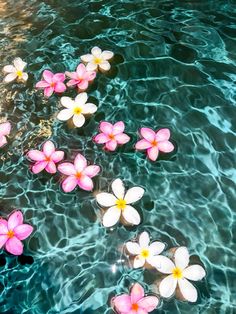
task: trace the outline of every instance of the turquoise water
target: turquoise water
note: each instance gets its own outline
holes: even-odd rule
[[[15,208],[21,208],[28,222],[34,225],[35,233],[25,244],[25,254],[18,258],[2,252],[0,256],[0,313],[15,314],[40,314],[51,313],[98,314],[111,313],[109,303],[112,296],[127,291],[131,283],[138,281],[150,292],[156,275],[147,271],[129,269],[127,262],[120,249],[127,240],[146,230],[156,239],[163,241],[169,246],[186,245],[192,254],[199,256],[208,271],[205,281],[196,284],[200,297],[195,305],[172,300],[162,302],[160,308],[152,313],[202,313],[206,314],[225,313],[230,314],[236,312],[235,249],[235,170],[235,90],[236,7],[233,1],[89,1],[19,0],[0,0],[0,62],[1,67],[10,63],[18,55],[28,63],[28,70],[31,74],[26,86],[14,84],[7,86],[1,83],[0,120],[9,119],[13,125],[9,143],[0,153],[0,201],[1,215],[7,215]],[[38,175],[32,175],[24,155],[30,148],[35,148],[50,137],[65,152],[67,159],[81,151],[90,161],[102,166],[102,172],[95,180],[95,191],[106,190],[113,178],[119,177],[125,180],[128,186],[140,185],[146,188],[145,196],[136,206],[142,216],[142,223],[139,227],[126,228],[120,225],[112,231],[105,230],[99,220],[99,209],[92,194],[78,190],[68,194],[61,192],[58,174],[53,177],[44,172]],[[44,69],[49,68],[54,72],[74,70],[79,61],[79,56],[88,52],[95,45],[116,52],[111,72],[106,75],[99,75],[88,92],[92,99],[99,107],[98,111],[82,129],[69,129],[67,125],[55,119],[58,109],[58,96],[46,100],[34,87]],[[142,126],[159,128],[170,127],[176,147],[174,154],[163,157],[154,164],[146,160],[144,154],[134,152],[133,146],[137,139],[137,130]],[[99,122],[105,119],[111,122],[124,120],[127,126],[126,130],[133,140],[114,153],[106,153],[91,141],[91,136],[96,135]],[[111,272],[112,265],[116,265],[116,273]]]

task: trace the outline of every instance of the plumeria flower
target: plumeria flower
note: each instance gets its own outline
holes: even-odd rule
[[[135,148],[138,150],[147,150],[147,154],[149,159],[153,161],[156,161],[158,157],[159,153],[159,151],[166,153],[168,153],[174,150],[174,148],[173,144],[169,141],[170,135],[170,130],[166,128],[160,129],[160,130],[156,132],[149,128],[141,128],[140,132],[143,139],[142,139],[136,143]]]
[[[8,221],[4,219],[0,218],[0,249],[4,247],[6,251],[14,255],[21,255],[23,252],[23,245],[21,241],[29,237],[32,232],[33,232],[33,228],[31,225],[23,223],[23,215],[21,211],[17,210],[10,214]]]
[[[82,63],[77,66],[76,72],[65,72],[65,73],[70,79],[67,84],[67,86],[77,86],[77,87],[79,91],[87,89],[90,82],[94,80],[96,76],[96,72],[94,71],[88,71],[83,63]]]
[[[112,190],[114,194],[103,192],[96,195],[96,199],[100,206],[105,207],[109,207],[105,214],[104,214],[102,223],[105,227],[109,227],[113,226],[118,222],[120,218],[124,218],[125,222],[134,225],[138,225],[140,222],[140,216],[136,209],[129,205],[141,199],[144,193],[144,189],[140,187],[134,187],[130,189],[125,193],[125,188],[123,183],[121,179],[117,179],[112,182]]]
[[[11,129],[11,125],[10,122],[3,122],[5,123],[0,123],[0,147],[4,146],[7,142],[6,136],[10,134]]]
[[[111,302],[115,310],[118,314],[146,314],[152,312],[158,306],[159,302],[159,301],[158,297],[154,296],[145,296],[145,293],[143,288],[139,283],[135,283],[131,289],[130,294],[123,294],[119,296],[114,297]]]
[[[105,149],[109,150],[110,151],[114,151],[117,147],[117,145],[122,145],[126,143],[130,140],[130,138],[127,134],[123,133],[125,128],[124,122],[120,121],[112,125],[111,123],[107,122],[102,122],[100,123],[99,128],[101,133],[97,135],[94,137],[94,141],[98,144],[104,144]]]
[[[45,169],[48,173],[52,173],[52,174],[56,173],[56,163],[60,162],[64,157],[64,152],[59,150],[56,150],[55,147],[54,143],[51,141],[47,141],[43,144],[42,151],[36,150],[31,150],[27,153],[27,157],[31,160],[35,162],[35,163],[32,167],[32,171],[35,175]]]
[[[132,242],[130,241],[126,243],[126,246],[127,250],[130,254],[135,256],[133,264],[134,268],[144,267],[146,263],[152,266],[155,265],[155,261],[157,256],[164,250],[165,246],[165,244],[161,242],[156,241],[150,244],[150,238],[148,233],[147,232],[143,232],[139,237],[139,241],[137,242]]]
[[[61,99],[61,103],[66,109],[61,110],[57,116],[58,120],[65,121],[71,119],[76,127],[81,127],[85,123],[85,119],[84,115],[92,114],[96,112],[97,111],[97,107],[95,104],[91,103],[86,103],[88,98],[88,97],[87,93],[83,92],[76,96],[75,100],[74,100],[69,97],[62,97]]]
[[[99,69],[102,71],[106,71],[110,70],[111,67],[109,62],[106,60],[110,60],[114,55],[114,53],[110,51],[106,50],[102,51],[99,47],[95,47],[91,49],[91,54],[82,55],[81,58],[82,61],[87,64],[86,67],[88,71],[93,71]]]
[[[156,265],[157,270],[162,273],[169,275],[163,279],[160,284],[159,289],[161,296],[167,298],[173,295],[178,285],[181,293],[184,299],[190,302],[196,302],[197,298],[197,291],[195,287],[188,280],[196,281],[200,280],[205,277],[206,273],[203,267],[199,265],[189,265],[189,253],[186,247],[180,247],[175,251],[174,258],[174,262],[170,259],[164,256],[159,256]]]
[[[55,74],[48,70],[44,70],[42,76],[43,76],[43,80],[39,81],[36,85],[36,88],[43,89],[44,89],[44,93],[45,97],[50,97],[54,92],[57,93],[61,93],[65,92],[66,88],[66,86],[63,82],[65,81],[65,77],[66,78],[64,73],[57,73]]]
[[[8,65],[4,66],[3,71],[3,72],[8,73],[4,79],[4,82],[7,83],[11,82],[17,79],[17,80],[26,82],[28,78],[28,74],[24,72],[23,71],[27,64],[28,63],[24,62],[21,58],[17,58],[13,60],[13,65]]]
[[[82,189],[87,191],[91,191],[93,188],[93,182],[91,178],[97,175],[100,171],[100,167],[96,165],[87,165],[87,161],[85,157],[80,154],[77,154],[76,158],[75,156],[74,164],[73,164],[69,162],[62,163],[58,166],[58,170],[63,174],[67,176],[68,176],[62,183],[62,189],[66,192],[70,192],[75,189],[77,185]]]

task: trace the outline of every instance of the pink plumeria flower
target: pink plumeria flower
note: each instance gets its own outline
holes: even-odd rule
[[[65,72],[65,74],[71,79],[67,82],[67,86],[74,86],[76,85],[79,91],[83,91],[87,89],[90,82],[94,80],[96,76],[96,72],[94,71],[88,71],[83,63],[82,63],[77,66],[76,72]]]
[[[10,122],[3,122],[5,123],[0,123],[0,147],[4,146],[7,142],[6,136],[10,134],[11,129],[11,125]]]
[[[174,145],[169,141],[170,135],[170,130],[166,128],[160,129],[160,130],[156,132],[149,128],[141,128],[140,132],[143,139],[142,139],[136,143],[135,148],[138,150],[147,150],[147,154],[149,159],[153,161],[156,161],[160,152],[168,153],[174,150]]]
[[[57,93],[61,93],[65,92],[66,88],[66,86],[63,82],[65,81],[65,77],[66,78],[64,73],[58,73],[54,74],[50,71],[49,70],[45,70],[44,72],[43,70],[43,79],[45,79],[40,81],[36,84],[36,88],[43,89],[44,89],[44,93],[45,97],[50,97],[54,92]]]
[[[33,232],[33,228],[31,225],[23,223],[23,215],[21,211],[17,210],[10,214],[8,221],[4,219],[0,218],[0,249],[4,247],[6,251],[14,255],[21,255],[23,252],[23,245],[21,241],[29,237],[32,232]]]
[[[135,283],[131,289],[130,295],[126,294],[123,294],[119,296],[114,297],[112,300],[112,304],[115,310],[118,314],[146,314],[151,312],[156,309],[159,303],[159,298],[155,296],[145,296],[144,290],[142,286],[138,283]]]
[[[97,135],[94,137],[94,141],[98,144],[104,144],[105,149],[109,150],[110,151],[114,151],[117,147],[117,145],[122,145],[130,141],[130,138],[127,134],[123,133],[125,128],[124,122],[120,121],[112,125],[111,123],[107,122],[102,122],[100,123],[99,128],[101,133]]]
[[[64,152],[59,150],[56,150],[55,147],[54,143],[51,141],[47,141],[43,144],[42,151],[38,150],[32,150],[27,153],[27,157],[31,160],[35,162],[35,163],[32,167],[32,171],[35,175],[45,169],[48,173],[56,173],[56,163],[60,162],[64,157]]]
[[[67,176],[68,176],[62,183],[62,189],[66,192],[70,192],[75,189],[77,185],[82,189],[87,191],[91,191],[93,188],[93,182],[91,178],[97,175],[100,171],[100,167],[96,165],[87,165],[87,161],[85,157],[80,154],[77,154],[76,158],[75,156],[74,164],[67,162],[63,163],[58,166],[58,170],[63,174]]]

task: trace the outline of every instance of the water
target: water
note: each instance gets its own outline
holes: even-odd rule
[[[24,256],[18,259],[1,252],[0,261],[0,313],[15,314],[41,314],[50,313],[99,314],[110,313],[109,301],[112,296],[126,291],[131,283],[137,280],[149,291],[156,275],[146,271],[129,269],[126,264],[117,262],[123,258],[120,249],[123,243],[144,230],[149,231],[154,239],[162,240],[170,247],[177,245],[187,245],[192,254],[198,255],[207,268],[207,279],[198,284],[199,298],[196,304],[183,303],[173,299],[161,303],[161,307],[152,313],[202,313],[206,314],[225,313],[235,313],[236,290],[235,285],[235,216],[235,128],[235,88],[236,7],[233,1],[107,1],[0,0],[1,25],[0,53],[1,67],[12,62],[14,57],[21,56],[28,64],[30,78],[26,86],[14,84],[6,86],[1,83],[0,120],[11,120],[13,127],[9,143],[0,153],[0,171],[1,215],[8,215],[13,208],[21,208],[28,222],[34,225],[35,233],[25,244]],[[142,216],[142,225],[132,228],[119,226],[112,231],[104,230],[99,220],[99,210],[92,194],[78,190],[68,194],[63,193],[60,188],[58,175],[53,177],[45,173],[34,175],[29,171],[29,165],[23,155],[31,148],[35,148],[50,137],[65,152],[68,159],[81,152],[91,161],[102,166],[102,174],[95,179],[96,190],[105,190],[113,178],[119,177],[125,180],[128,186],[141,185],[146,189],[145,197],[136,206]],[[42,70],[48,68],[55,72],[73,70],[78,63],[80,55],[86,53],[95,45],[114,51],[116,55],[109,75],[99,75],[88,93],[100,109],[81,129],[69,129],[67,125],[55,119],[58,109],[58,96],[45,100],[41,93],[35,91],[34,85],[40,79]],[[137,131],[141,126],[154,127],[170,127],[177,148],[174,154],[166,156],[156,163],[148,162],[142,153],[134,153],[133,146],[137,138]],[[91,136],[96,134],[99,121],[105,120],[113,122],[124,119],[132,141],[114,153],[106,153],[98,146],[91,142]],[[117,265],[115,274],[110,270],[113,264]],[[75,96],[74,91],[69,94]]]

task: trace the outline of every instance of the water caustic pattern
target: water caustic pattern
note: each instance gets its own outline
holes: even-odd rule
[[[153,284],[156,274],[148,271],[130,269],[122,250],[122,244],[146,229],[155,239],[165,242],[168,246],[185,245],[201,259],[208,271],[205,281],[196,284],[199,291],[198,303],[191,304],[173,299],[163,302],[154,313],[235,313],[236,290],[235,285],[235,221],[235,139],[235,85],[236,9],[234,1],[118,1],[110,0],[104,1],[0,0],[0,52],[1,68],[18,56],[28,63],[29,80],[26,85],[13,83],[7,86],[1,83],[0,121],[11,120],[13,128],[8,143],[0,152],[0,196],[1,215],[8,215],[14,207],[22,209],[26,221],[34,226],[36,230],[31,238],[25,241],[24,255],[17,258],[2,252],[0,258],[0,313],[15,314],[36,314],[55,313],[98,314],[111,313],[110,301],[113,296],[128,291],[131,283],[138,281],[147,292],[155,291]],[[34,90],[35,83],[40,80],[42,71],[49,68],[54,72],[74,71],[79,61],[78,57],[89,52],[94,45],[115,52],[112,70],[106,74],[100,74],[88,91],[92,102],[98,106],[98,110],[81,129],[71,129],[68,125],[57,120],[59,97],[54,96],[47,100],[40,91]],[[50,137],[71,159],[81,151],[91,163],[102,166],[102,173],[94,179],[95,189],[93,194],[78,189],[66,194],[59,187],[59,175],[51,176],[45,172],[35,176],[29,170],[29,164],[24,155],[28,150],[36,147]],[[146,190],[143,198],[135,206],[142,216],[142,224],[137,227],[125,227],[121,225],[110,231],[104,228],[100,221],[100,213],[94,197],[98,191],[105,191],[112,180],[118,176],[130,186],[143,186]],[[137,129],[142,126],[154,128],[170,127],[176,151],[154,163],[147,160],[142,152],[134,152],[133,146],[137,139]],[[91,137],[97,134],[99,122],[105,119],[113,123],[122,119],[126,124],[126,133],[133,139],[114,153],[105,153],[102,148],[91,141]],[[76,96],[76,90],[67,93],[72,97]]]

